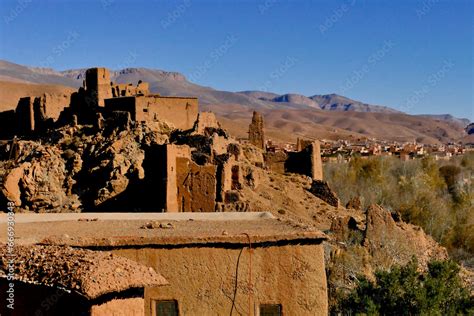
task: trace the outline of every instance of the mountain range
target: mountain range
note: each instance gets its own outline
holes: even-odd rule
[[[464,129],[470,122],[466,119],[459,119],[449,115],[409,115],[385,106],[368,104],[335,94],[307,96],[289,93],[283,95],[262,91],[246,91],[234,92],[217,90],[190,82],[181,73],[145,68],[127,68],[111,71],[111,80],[118,83],[135,83],[139,80],[149,82],[151,92],[172,96],[194,96],[199,98],[201,109],[214,111],[227,129],[237,136],[245,137],[249,120],[253,110],[261,111],[265,116],[267,135],[279,141],[294,141],[297,136],[334,139],[341,138],[362,138],[367,137],[392,140],[434,143],[462,140],[466,133]],[[81,86],[84,79],[85,69],[77,69],[58,71],[48,68],[28,67],[0,60],[0,110],[14,108],[20,96],[36,95],[40,92],[70,92]]]

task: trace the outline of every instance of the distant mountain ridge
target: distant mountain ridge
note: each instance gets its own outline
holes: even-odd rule
[[[140,68],[127,68],[119,70],[111,70],[111,80],[120,83],[134,83],[140,80],[150,82],[150,91],[167,95],[178,95],[197,96],[203,105],[212,104],[239,104],[259,109],[309,108],[332,111],[347,111],[393,113],[400,112],[390,108],[376,105],[371,105],[334,94],[324,95],[314,95],[309,97],[298,94],[287,94],[279,95],[271,92],[255,91],[230,92],[217,90],[189,82],[183,74],[176,72],[170,72],[156,69]],[[82,85],[86,69],[74,69],[59,71],[49,68],[32,67],[24,66],[5,61],[0,61],[0,80],[30,83],[51,84],[59,84],[76,88]]]
[[[139,79],[150,83],[150,91],[167,96],[198,96],[201,110],[215,112],[223,126],[236,136],[246,137],[253,109],[262,112],[265,118],[266,133],[270,139],[285,141],[293,141],[298,137],[305,137],[323,139],[333,139],[376,138],[401,141],[413,141],[429,143],[460,141],[466,142],[467,134],[466,130],[469,120],[456,118],[451,115],[409,115],[391,108],[363,103],[335,94],[306,96],[290,93],[282,95],[265,91],[244,91],[236,92],[222,91],[190,82],[181,73],[145,68],[127,68],[111,71],[111,80],[118,83],[137,83]],[[27,67],[5,61],[0,61],[0,110],[12,109],[16,107],[19,96],[32,95],[47,92],[67,93],[81,87],[86,69],[75,69],[60,71],[48,68]]]

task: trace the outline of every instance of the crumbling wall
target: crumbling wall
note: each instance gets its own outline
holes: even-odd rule
[[[296,152],[297,151],[301,151],[303,150],[312,144],[312,142],[313,141],[300,138],[297,138]]]
[[[216,166],[211,164],[202,166],[199,166],[188,158],[176,158],[177,186],[177,194],[178,208],[180,212],[214,212],[216,199]]]
[[[136,121],[137,116],[136,109],[136,98],[132,96],[128,96],[130,97],[125,97],[113,98],[104,100],[105,109],[105,113],[108,115],[113,112],[116,111],[126,111],[130,112],[130,116],[132,121]]]
[[[272,171],[277,173],[281,173],[281,174],[285,173],[285,164],[288,157],[287,153],[281,151],[279,152],[267,152],[264,154],[265,162],[266,167]]]
[[[148,96],[136,96],[136,121],[140,122],[163,121],[170,123],[177,129],[185,130],[192,129],[197,118],[198,114],[198,102],[197,98],[175,97],[163,97],[156,95],[152,95]]]
[[[112,84],[111,87],[112,91],[112,95],[114,98],[117,97],[131,96],[142,95],[148,95],[149,93],[149,85],[147,82],[143,82],[139,81],[136,87],[131,84]]]
[[[272,245],[264,247],[252,244],[251,257],[247,245],[228,247],[224,245],[217,247],[206,246],[194,247],[124,249],[113,250],[114,253],[136,261],[159,271],[169,281],[170,286],[151,288],[145,288],[145,315],[151,315],[152,300],[177,299],[180,315],[249,315],[255,315],[254,310],[258,311],[260,304],[281,304],[284,315],[327,315],[328,311],[327,287],[322,245]],[[181,266],[184,270],[176,270]]]
[[[249,142],[257,147],[261,149],[264,149],[265,145],[264,138],[264,133],[263,129],[264,127],[263,119],[262,115],[258,112],[254,111],[251,124],[249,126]]]
[[[68,106],[69,106],[71,95],[63,94],[44,94],[41,96],[35,98],[34,103],[34,110],[35,130],[43,130],[52,127],[54,123],[58,120],[62,111]]]
[[[218,179],[217,184],[217,202],[228,202],[227,193],[233,190],[237,190],[241,189],[243,181],[243,173],[239,165],[234,156],[229,156],[226,161],[221,161],[218,166],[217,171],[217,175]]]
[[[313,180],[323,180],[323,172],[321,154],[319,141],[313,141],[308,147],[310,152],[311,162],[311,176]]]
[[[28,97],[20,98],[14,114],[14,121],[16,121],[16,126],[9,128],[19,135],[28,134],[34,131],[41,131],[49,127],[52,127],[55,121],[59,119],[61,112],[69,105],[70,97],[72,96],[65,94],[43,94],[42,96],[36,97]],[[8,111],[6,115],[12,117],[12,112]]]
[[[318,180],[313,180],[311,187],[309,190],[312,194],[324,201],[330,205],[336,208],[340,206],[340,202],[336,194],[332,190],[329,186],[326,181]]]
[[[211,133],[208,134],[212,134],[212,130],[218,129],[222,128],[221,127],[216,118],[214,113],[212,112],[200,112],[194,125],[194,133],[202,135],[206,135],[206,131],[207,133],[211,129]]]
[[[160,166],[157,176],[160,182],[158,186],[158,190],[157,195],[162,202],[162,209],[168,212],[180,212],[180,206],[178,203],[178,182],[177,178],[181,171],[183,174],[187,170],[182,170],[178,172],[177,161],[178,158],[185,158],[189,160],[191,159],[191,151],[189,146],[185,145],[166,144],[164,145],[158,146],[157,161],[157,165]]]
[[[318,141],[314,141],[309,145],[299,152],[288,152],[288,158],[285,163],[285,171],[295,173],[301,174],[309,176],[314,180],[323,180],[322,167],[322,162],[320,152],[320,145]]]
[[[34,97],[25,97],[20,99],[17,106],[15,111],[16,115],[17,127],[16,129],[18,133],[23,134],[27,134],[33,132],[35,128],[34,109]]]
[[[212,136],[212,142],[211,147],[213,156],[214,155],[221,155],[227,153],[228,145],[229,147],[229,142],[224,136],[220,136],[216,133],[215,132]]]

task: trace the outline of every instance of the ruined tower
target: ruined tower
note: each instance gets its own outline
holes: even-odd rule
[[[250,143],[262,149],[264,149],[265,144],[264,141],[264,133],[263,129],[264,127],[263,118],[261,114],[261,113],[255,111],[254,110],[251,124],[249,126],[249,139]]]
[[[313,180],[323,180],[322,159],[321,160],[320,142],[318,141],[313,141],[310,146],[311,162],[311,176]]]
[[[112,98],[112,91],[110,81],[110,74],[108,69],[104,68],[91,68],[86,71],[85,87],[90,102],[87,102],[91,105],[104,106],[104,99]]]

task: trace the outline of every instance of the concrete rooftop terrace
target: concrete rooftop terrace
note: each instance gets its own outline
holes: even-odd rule
[[[319,243],[326,239],[326,235],[314,227],[302,225],[291,221],[277,219],[269,213],[264,212],[230,213],[95,213],[15,214],[15,239],[17,244],[30,244],[63,245],[92,248],[108,248],[185,246],[201,246],[236,245],[248,245],[250,237],[251,243],[269,245],[279,243]],[[0,214],[0,243],[7,241],[7,214]]]

